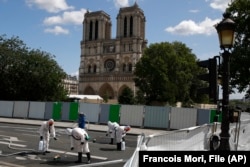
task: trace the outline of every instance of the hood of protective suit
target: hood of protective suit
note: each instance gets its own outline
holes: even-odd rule
[[[124,129],[126,131],[128,131],[132,128],[130,126],[126,126]]]
[[[47,125],[51,125],[50,126],[54,124],[54,120],[53,119],[49,119],[47,123],[49,124]]]
[[[107,124],[110,126],[112,125],[112,122],[110,121],[109,120]]]

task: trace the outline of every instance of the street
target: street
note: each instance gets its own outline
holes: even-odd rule
[[[90,131],[88,132],[90,137],[89,144],[90,149],[91,153],[91,164],[86,164],[87,159],[85,154],[83,152],[83,163],[80,164],[73,162],[77,160],[77,153],[70,150],[70,140],[65,131],[65,128],[56,128],[56,133],[58,140],[51,138],[50,143],[50,151],[52,152],[45,155],[38,151],[38,145],[40,136],[38,132],[40,126],[26,125],[14,124],[0,123],[0,166],[17,167],[31,167],[35,166],[37,167],[60,166],[105,166],[113,167],[122,166],[125,164],[126,160],[130,158],[133,153],[135,149],[136,145],[137,136],[133,135],[128,135],[125,137],[126,145],[126,151],[116,151],[116,144],[111,145],[109,144],[110,140],[109,138],[105,136],[105,132]],[[57,154],[61,157],[58,159],[53,159]],[[96,139],[96,142],[93,142],[93,139]]]

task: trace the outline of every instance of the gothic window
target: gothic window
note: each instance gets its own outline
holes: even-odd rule
[[[97,47],[95,45],[94,49],[95,55],[97,52]]]
[[[125,17],[124,20],[124,37],[127,37],[127,17]]]
[[[97,66],[95,64],[94,67],[94,73],[96,73]]]
[[[132,64],[130,62],[129,67],[129,72],[132,72]]]
[[[126,70],[126,64],[123,64],[123,72],[127,71]]]
[[[130,20],[130,31],[129,34],[131,38],[133,34],[133,17],[131,15]]]
[[[92,40],[92,36],[93,22],[91,20],[90,22],[89,35],[89,40]]]
[[[91,65],[89,65],[88,68],[88,73],[91,73]]]
[[[129,51],[133,51],[133,49],[132,44],[129,44]]]
[[[98,39],[98,21],[96,19],[95,26],[95,40]]]

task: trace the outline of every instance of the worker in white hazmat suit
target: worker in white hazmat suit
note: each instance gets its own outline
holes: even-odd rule
[[[114,139],[116,135],[116,131],[119,126],[120,125],[116,122],[114,122],[108,121],[107,126],[108,124],[108,129],[106,133],[106,136],[110,136],[111,140],[109,144],[113,144]]]
[[[71,150],[76,150],[78,153],[78,160],[74,162],[78,163],[82,163],[82,153],[85,152],[87,157],[87,163],[90,163],[91,158],[90,154],[89,145],[88,143],[89,137],[87,133],[84,129],[78,127],[71,129],[72,128],[67,128],[67,133],[70,137],[71,146]]]
[[[117,146],[117,150],[121,150],[121,142],[126,140],[123,138],[127,135],[125,134],[132,128],[129,126],[119,126],[116,131],[116,138]]]
[[[53,140],[57,140],[55,130],[54,124],[54,120],[52,119],[50,119],[47,121],[42,122],[41,126],[40,127],[39,134],[40,132],[40,140],[42,140],[44,145],[43,148],[44,154],[46,153],[50,153],[50,151],[48,151],[49,147],[50,136],[51,136],[55,139]]]

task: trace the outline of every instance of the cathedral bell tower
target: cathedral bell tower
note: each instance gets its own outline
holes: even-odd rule
[[[92,12],[88,12],[84,15],[83,28],[83,34],[81,44],[81,59],[79,71],[79,94],[92,95],[99,95],[102,97],[107,97],[111,100],[116,101],[124,88],[128,87],[135,92],[136,88],[133,79],[133,73],[135,65],[142,55],[143,50],[146,46],[147,42],[145,39],[145,17],[143,11],[138,6],[136,2],[134,5],[130,7],[120,8],[117,18],[117,25],[116,38],[112,39],[111,36],[111,30],[112,26],[110,16],[103,11]]]

